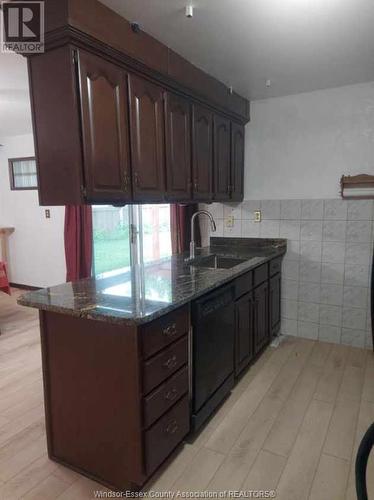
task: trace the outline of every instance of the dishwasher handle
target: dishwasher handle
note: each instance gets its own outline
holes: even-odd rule
[[[207,295],[202,298],[197,300],[193,303],[192,312],[192,318],[194,325],[198,321],[207,317],[219,310],[226,307],[234,302],[234,285],[225,286]]]

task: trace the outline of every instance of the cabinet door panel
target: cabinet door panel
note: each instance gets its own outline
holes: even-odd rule
[[[165,163],[164,136],[164,92],[162,88],[143,79],[130,75],[129,80],[131,145],[134,201],[162,201],[165,196],[165,177],[164,173]]]
[[[130,172],[130,162],[128,138],[128,114],[126,73],[120,68],[100,58],[79,50],[79,69],[83,146],[86,195],[87,201],[112,202],[130,201],[131,197]]]
[[[270,312],[271,318],[270,323],[272,336],[276,335],[279,331],[281,319],[281,274],[276,274],[270,281]]]
[[[235,374],[238,375],[250,362],[253,356],[253,302],[252,293],[248,293],[238,300],[237,300],[235,305],[236,321],[235,361]]]
[[[212,180],[213,158],[213,116],[211,112],[202,106],[197,105],[193,105],[193,199],[200,201],[210,201],[212,198]]]
[[[230,180],[231,154],[230,142],[231,140],[230,121],[215,114],[214,121],[214,169],[213,173],[214,177],[214,199],[218,201],[230,200]]]
[[[268,343],[270,338],[269,323],[269,286],[267,281],[255,289],[254,294],[254,341],[254,353],[256,354]]]
[[[166,119],[165,123],[166,127],[166,191],[168,200],[189,200],[191,196],[191,111],[189,102],[181,97],[168,93],[166,97]]]
[[[244,160],[245,138],[245,131],[244,126],[232,122],[231,127],[231,199],[234,201],[242,201],[244,196]]]

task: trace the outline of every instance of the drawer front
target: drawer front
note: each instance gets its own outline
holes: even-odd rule
[[[149,427],[154,422],[172,406],[184,395],[188,392],[189,386],[188,367],[185,366],[158,388],[146,397],[144,401],[144,421],[145,427]]]
[[[168,456],[173,450],[183,439],[189,433],[189,424],[190,420],[189,411],[189,401],[188,396],[184,396],[176,405],[145,433],[145,449],[146,469],[147,475],[151,474]]]
[[[244,275],[239,277],[235,280],[235,297],[236,299],[247,293],[252,290],[253,286],[253,272],[249,272]]]
[[[188,362],[188,337],[187,335],[147,361],[143,365],[143,393],[148,394],[153,389],[160,384],[184,365]]]
[[[188,332],[189,326],[189,311],[188,306],[185,306],[164,316],[144,326],[141,331],[143,355],[144,359],[146,359],[167,346],[174,341]]]
[[[263,264],[254,270],[254,285],[255,287],[262,283],[268,279],[268,264]]]
[[[274,276],[276,274],[281,272],[281,263],[282,259],[281,258],[277,258],[271,261],[270,261],[269,265],[270,277]]]

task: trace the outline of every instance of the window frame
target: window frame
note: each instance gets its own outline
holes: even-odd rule
[[[38,190],[38,176],[36,162],[36,158],[35,156],[32,156],[28,157],[23,157],[9,158],[8,161],[9,173],[10,187],[11,191],[20,191],[27,190],[25,191],[34,190]],[[19,187],[15,186],[14,171],[14,167],[13,163],[19,161],[31,161],[32,159],[35,163],[37,180],[37,185],[34,187]]]

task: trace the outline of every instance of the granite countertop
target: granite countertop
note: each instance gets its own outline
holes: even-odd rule
[[[94,278],[85,279],[27,293],[17,300],[20,305],[86,318],[130,325],[146,323],[171,311],[195,299],[275,257],[285,254],[287,246],[286,239],[235,238],[211,238],[209,246],[196,251],[196,262],[211,255],[215,255],[243,259],[243,262],[229,269],[217,269],[195,266],[185,262],[189,254],[179,254],[156,262],[146,263],[112,273],[105,273]]]

